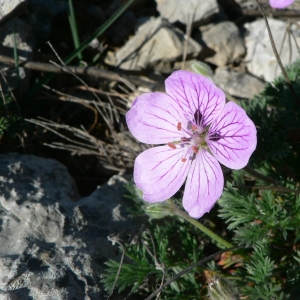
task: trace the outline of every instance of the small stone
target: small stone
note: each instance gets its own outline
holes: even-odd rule
[[[175,61],[182,58],[185,45],[186,37],[183,32],[169,24],[169,23],[159,18],[155,19],[150,19],[139,27],[135,35],[119,50],[116,53],[114,65],[125,70],[133,70],[137,71],[145,69],[149,67],[154,67],[160,63],[166,63]],[[197,56],[201,50],[201,46],[191,38],[188,40],[187,51],[187,56]],[[109,63],[113,62],[105,61]]]
[[[264,87],[264,82],[261,80],[249,74],[235,71],[231,70],[228,68],[217,68],[215,73],[214,80],[217,86],[232,96],[241,98],[252,99],[256,95],[263,91]]]
[[[204,1],[194,0],[175,0],[156,0],[157,5],[157,9],[160,13],[161,17],[167,19],[171,23],[179,22],[186,25],[190,22],[195,25],[203,24],[210,20],[213,15],[219,12],[219,8],[217,0],[208,0]]]
[[[212,26],[207,30],[202,32],[202,37],[198,35],[194,39],[200,43],[204,42],[208,49],[204,49],[202,53],[205,61],[213,64],[217,66],[223,66],[234,63],[240,61],[245,54],[246,49],[238,28],[233,22],[225,21],[216,24]]]

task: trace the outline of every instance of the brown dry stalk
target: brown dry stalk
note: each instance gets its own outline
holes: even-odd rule
[[[45,63],[29,61],[24,60],[20,59],[19,66],[30,69],[39,71],[57,73],[69,73],[71,72],[78,75],[88,75],[101,78],[110,80],[124,83],[126,86],[132,90],[134,90],[133,85],[129,81],[118,74],[114,72],[90,66],[84,67],[72,66],[68,66],[68,71],[64,70],[63,68],[49,63]],[[0,55],[0,62],[11,66],[15,66],[15,60],[9,56]]]
[[[42,86],[46,89],[47,89],[56,94],[60,96],[57,98],[58,100],[71,102],[78,103],[93,111],[94,115],[94,120],[92,124],[88,130],[87,130],[89,133],[94,129],[98,122],[98,116],[97,109],[93,106],[94,102],[92,101],[86,101],[86,100],[63,93],[45,85]]]
[[[232,187],[245,189],[262,190],[267,190],[279,192],[286,193],[291,193],[300,194],[300,190],[298,190],[286,188],[279,186],[260,186],[262,185],[254,186],[249,186],[239,185],[235,185]]]
[[[268,14],[269,15],[276,18],[281,18],[279,17],[286,18],[295,18],[298,20],[300,16],[300,11],[289,10],[287,11],[269,11],[267,12]],[[242,14],[245,16],[260,17],[261,15],[261,13],[255,9],[242,9]]]

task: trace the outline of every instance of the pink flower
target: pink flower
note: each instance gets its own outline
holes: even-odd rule
[[[293,0],[269,0],[269,3],[271,7],[279,9],[282,9],[290,5],[295,1]]]
[[[225,94],[209,80],[203,76],[186,71],[177,71],[165,80],[166,94],[158,92],[142,94],[134,102],[131,109],[126,113],[126,119],[129,129],[135,138],[144,143],[165,145],[147,149],[136,158],[134,168],[134,180],[138,188],[143,191],[144,200],[148,202],[160,202],[172,197],[180,188],[186,180],[183,198],[183,206],[192,218],[199,218],[211,209],[214,204],[221,196],[224,184],[224,179],[219,162],[232,169],[240,169],[247,165],[249,159],[256,147],[257,142],[255,126],[243,109],[233,102],[225,103]]]

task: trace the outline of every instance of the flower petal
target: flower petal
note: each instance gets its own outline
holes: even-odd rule
[[[183,206],[190,216],[194,218],[200,218],[204,213],[209,212],[212,207],[215,203],[220,197],[222,193],[224,184],[224,179],[222,171],[219,163],[209,152],[204,150],[205,151],[199,151],[196,158],[193,162],[186,181],[185,189],[183,197]]]
[[[171,197],[177,192],[184,182],[191,164],[191,160],[187,159],[185,161],[181,160],[187,155],[188,149],[186,148],[179,148],[173,149],[167,146],[160,146],[148,149],[143,152],[136,158],[134,168],[134,180],[138,188],[143,191],[143,199],[149,202],[157,202],[166,200]]]
[[[271,7],[275,8],[280,9],[284,8],[288,6],[294,2],[294,0],[269,0],[269,3]]]
[[[144,143],[155,144],[163,144],[177,140],[179,140],[183,135],[182,131],[178,131],[178,122],[186,122],[183,113],[179,105],[169,96],[163,93],[155,92],[157,93],[147,93],[140,96],[135,100],[130,110],[127,112],[126,117],[128,128],[135,138]]]
[[[210,80],[203,76],[187,71],[175,71],[165,80],[166,93],[176,100],[182,108],[182,110],[186,112],[186,117],[188,120],[192,120],[196,111],[199,110],[202,116],[202,124],[204,127],[210,124],[221,112],[225,104],[225,96],[222,90],[216,87]]]
[[[218,160],[219,162],[232,169],[240,169],[246,166],[252,153],[255,149],[257,144],[256,129],[254,124],[243,109],[233,102],[228,102],[225,106],[223,111],[213,123],[209,130],[208,135],[213,136],[219,136],[219,138],[215,138],[215,137],[208,141],[210,149]]]

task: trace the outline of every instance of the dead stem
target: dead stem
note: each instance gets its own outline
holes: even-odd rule
[[[291,193],[300,194],[300,190],[297,190],[285,188],[278,186],[259,186],[261,185],[255,186],[245,186],[235,185],[232,187],[245,189],[262,190],[268,190],[281,192],[286,193]]]
[[[255,177],[269,183],[273,184],[277,184],[277,181],[265,175],[260,173],[257,171],[253,169],[248,166],[247,166],[243,168],[246,172]]]
[[[108,80],[120,82],[127,86],[130,90],[134,91],[135,89],[134,85],[130,81],[116,73],[111,71],[105,70],[96,67],[86,66],[88,67],[68,66],[68,70],[73,72],[74,74],[81,75],[88,75],[93,77],[106,79]],[[47,63],[35,62],[23,60],[20,57],[19,66],[25,68],[39,71],[55,73],[64,73],[67,71],[61,67],[57,66]],[[11,66],[15,66],[15,60],[7,56],[0,55],[0,62],[4,63]]]

